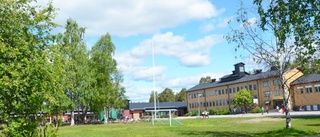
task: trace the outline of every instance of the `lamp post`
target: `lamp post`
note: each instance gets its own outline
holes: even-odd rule
[[[201,97],[201,94],[197,93],[198,95],[197,94],[198,102],[198,116],[200,119],[200,106],[199,97]]]

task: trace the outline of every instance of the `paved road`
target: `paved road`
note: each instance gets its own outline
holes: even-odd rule
[[[266,113],[265,112],[263,116],[261,113],[252,114],[254,113],[241,114],[231,115],[232,114],[226,115],[210,115],[209,118],[220,118],[237,117],[285,117],[285,114],[284,114],[277,112],[269,112],[269,114]],[[320,111],[292,111],[291,113],[290,111],[290,116],[295,117],[312,116],[320,117]],[[194,118],[198,118],[198,116],[192,116],[190,117],[179,117],[176,119],[183,119]]]

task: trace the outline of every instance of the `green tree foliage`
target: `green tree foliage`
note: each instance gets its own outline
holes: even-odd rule
[[[153,90],[150,95],[149,102],[154,102],[154,95],[155,93],[156,97],[159,97],[159,95],[156,91],[154,94]],[[157,100],[158,102],[158,99]]]
[[[69,108],[71,112],[71,125],[74,125],[74,115],[73,111],[75,110],[76,106],[79,106],[81,100],[80,96],[81,96],[83,92],[86,92],[87,88],[83,86],[87,86],[87,80],[91,80],[86,76],[91,73],[86,73],[89,71],[87,61],[90,59],[87,59],[89,54],[85,52],[87,52],[85,43],[83,39],[85,31],[85,28],[79,27],[77,23],[73,19],[68,19],[65,28],[65,33],[58,35],[58,43],[62,45],[61,49],[61,53],[65,60],[65,67],[63,68],[67,75],[63,78],[65,86],[64,93],[69,97],[71,101],[69,105]]]
[[[294,45],[293,49],[297,52],[295,65],[299,66],[303,69],[308,73],[319,72],[320,60],[319,56],[320,46],[320,1],[316,0],[274,0],[269,3],[265,3],[261,0],[254,0],[254,4],[258,5],[258,11],[261,22],[260,27],[265,30],[269,27],[266,26],[273,26],[273,32],[276,37],[278,41],[277,45],[283,50],[287,41],[293,41]]]
[[[108,109],[112,107],[119,106],[124,106],[125,104],[125,97],[124,95],[125,91],[123,87],[119,84],[122,82],[122,77],[118,71],[117,68],[117,63],[115,59],[113,57],[115,49],[115,47],[112,42],[111,40],[111,36],[108,34],[104,34],[100,39],[92,48],[91,53],[91,58],[93,62],[92,66],[93,66],[91,71],[95,72],[94,73],[95,82],[94,85],[94,89],[98,97],[94,99],[94,107],[92,107],[92,109],[99,110]],[[105,119],[107,119],[106,115],[105,114]],[[107,122],[107,120],[104,121]]]
[[[164,91],[162,91],[159,95],[159,102],[175,102],[175,96],[173,91],[171,91],[173,90],[169,88],[165,88]]]
[[[250,91],[245,88],[241,90],[235,95],[235,96],[232,103],[233,103],[234,106],[241,107],[247,112],[247,107],[251,106],[253,103],[253,98],[250,92]]]
[[[52,91],[55,78],[50,74],[53,72],[52,65],[48,60],[49,52],[48,52],[51,36],[49,33],[52,28],[56,26],[52,21],[54,14],[54,9],[51,4],[43,8],[38,8],[31,5],[32,0],[19,1],[17,0],[1,0],[0,3],[0,71],[0,104],[1,112],[0,121],[4,121],[7,125],[5,127],[5,134],[8,136],[14,136],[18,137],[23,136],[34,136],[39,119],[36,119],[36,115],[43,110],[45,97],[48,91]]]
[[[201,77],[200,82],[199,80],[199,84],[210,83],[212,82],[212,80],[210,76],[205,76],[207,77]]]
[[[180,89],[182,90],[177,94],[175,96],[176,99],[174,100],[178,102],[183,102],[187,101],[187,99],[186,88],[182,88],[184,89]]]
[[[319,48],[320,42],[320,28],[319,30],[320,22],[320,1],[316,0],[273,0],[267,3],[266,3],[261,0],[254,0],[254,4],[258,5],[258,11],[261,22],[260,26],[263,30],[267,30],[269,28],[266,26],[272,26],[274,35],[276,36],[278,41],[277,45],[282,49],[286,48],[285,44],[288,40],[292,40],[295,46],[294,48],[299,54],[304,56],[304,62],[315,57],[313,56]]]

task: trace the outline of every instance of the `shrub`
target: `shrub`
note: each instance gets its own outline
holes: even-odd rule
[[[209,115],[218,115],[219,114],[219,110],[218,110],[214,108],[213,108],[209,110]]]
[[[261,109],[258,107],[257,107],[253,109],[252,112],[253,113],[261,113]]]
[[[59,118],[58,121],[58,126],[62,126],[63,121],[62,118]]]
[[[225,115],[230,113],[230,111],[228,109],[224,108],[219,110],[219,115]]]

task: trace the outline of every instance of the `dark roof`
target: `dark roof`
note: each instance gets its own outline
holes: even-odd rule
[[[319,82],[320,80],[320,74],[306,74],[302,76],[297,79],[290,84],[292,85],[301,84],[315,82]]]
[[[239,79],[234,80],[232,81],[224,82],[218,81],[211,83],[209,83],[199,84],[187,90],[187,92],[198,90],[210,88],[215,87],[227,85],[234,84],[238,83],[251,81],[261,79],[272,77],[279,76],[277,70],[272,70],[274,71],[262,72],[257,74],[253,74],[249,75],[249,74],[244,76]]]
[[[187,103],[185,102],[160,102],[158,103],[157,101],[156,106],[156,108],[165,109],[172,109],[187,108]],[[154,103],[152,102],[148,103],[130,103],[129,105],[129,109],[132,110],[147,110],[154,109]]]

